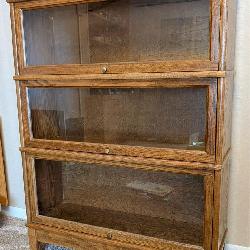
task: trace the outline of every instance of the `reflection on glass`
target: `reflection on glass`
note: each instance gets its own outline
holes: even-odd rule
[[[37,249],[42,250],[74,250],[71,248],[67,248],[58,246],[51,244],[43,243],[39,243],[39,248]]]
[[[33,137],[37,139],[62,140],[97,143],[166,148],[194,149],[205,150],[206,124],[207,117],[206,104],[207,88],[173,88],[117,89],[113,88],[103,89],[102,88],[29,88],[28,92],[30,113],[31,117]]]
[[[37,190],[39,214],[50,217],[92,225],[100,227],[113,229],[168,240],[197,245],[203,245],[204,192],[204,182],[202,176],[195,176],[184,174],[179,174],[157,171],[147,171],[124,167],[114,167],[106,165],[101,165],[67,162],[61,162],[42,160],[36,160],[35,163]]]
[[[26,58],[26,65],[63,64],[79,64],[152,61],[163,60],[182,60],[209,59],[210,35],[210,0],[115,0],[104,1],[43,9],[23,10],[23,23]]]

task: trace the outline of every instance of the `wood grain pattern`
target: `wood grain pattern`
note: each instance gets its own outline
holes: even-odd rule
[[[19,104],[17,105],[20,105],[19,109],[19,114],[21,114],[21,117],[18,118],[21,119],[21,127],[20,127],[22,134],[22,141],[24,145],[25,145],[28,140],[29,142],[29,138],[31,134],[31,131],[29,119],[28,102],[27,93],[26,89],[22,86],[17,86],[18,96],[19,97],[20,97],[18,101]]]
[[[233,72],[228,72],[227,74],[227,78],[218,80],[218,91],[217,114],[217,126],[216,149],[216,163],[218,164],[222,164],[224,160],[224,159],[231,147],[231,138],[232,116],[232,111],[233,93],[234,83]]]
[[[202,71],[200,72],[181,72],[159,73],[145,73],[141,74],[137,73],[119,74],[96,74],[68,75],[62,74],[54,75],[38,74],[34,75],[24,74],[15,76],[13,80],[22,81],[35,81],[39,80],[52,81],[65,81],[75,80],[73,81],[82,80],[144,80],[142,79],[149,80],[172,79],[190,79],[213,78],[222,78],[226,75],[225,71]]]
[[[101,249],[108,250],[138,250],[161,249],[166,249],[175,250],[179,249],[182,250],[186,250],[203,249],[200,247],[170,242],[169,241],[168,245],[162,246],[159,245],[153,249],[152,246],[143,245],[139,245],[128,243],[113,241],[106,239],[101,239],[95,236],[89,235],[83,235],[76,232],[69,231],[60,229],[54,229],[50,227],[35,224],[31,224],[28,226],[32,229],[36,230],[36,241],[41,242],[55,244],[61,246],[69,247],[73,247],[73,249],[80,250],[96,249],[97,250]]]
[[[204,190],[205,200],[205,204],[204,209],[205,207],[204,216],[204,249],[210,249],[213,236],[213,227],[212,229],[213,221],[213,216],[211,212],[213,209],[213,192],[214,180],[213,175],[207,175],[204,180]]]
[[[236,29],[237,1],[235,0],[224,0],[222,1],[221,12],[221,22],[220,27],[221,25],[220,44],[221,48],[220,49],[220,60],[219,69],[222,70],[230,71],[234,70],[235,45],[236,33]]]
[[[6,206],[8,205],[8,201],[7,188],[5,174],[4,162],[3,155],[2,145],[1,138],[0,139],[0,204]]]
[[[209,87],[211,84],[216,90],[217,79],[215,78],[172,78],[157,78],[157,75],[152,74],[150,75],[142,75],[137,77],[132,75],[130,80],[128,74],[128,79],[119,79],[119,75],[117,79],[109,79],[61,79],[53,80],[47,79],[41,80],[43,79],[33,80],[24,80],[22,85],[29,87],[87,87],[98,88],[96,87],[103,88],[113,87],[120,88],[158,88],[156,87],[163,88],[184,88]],[[214,92],[211,90],[211,95]]]
[[[27,166],[29,165],[29,166],[33,164],[30,161],[29,163],[27,158],[26,160],[25,154],[23,151],[21,154],[22,158],[23,174],[24,185],[25,197],[26,212],[27,216],[27,223],[30,223],[32,219],[32,205],[30,191],[29,174],[29,170]]]
[[[16,65],[18,68],[18,72],[21,73],[22,67],[23,69],[25,64],[24,59],[25,55],[23,47],[22,28],[22,21],[21,19],[22,13],[21,9],[17,9],[14,4],[13,10],[12,11],[14,16],[14,20],[12,21],[13,27],[12,25],[12,30],[14,34],[13,39],[14,39],[13,44],[15,46],[14,48],[14,52],[16,56]]]
[[[216,132],[216,115],[215,115],[217,112],[217,81],[214,81],[214,82],[208,90],[207,103],[207,130],[206,137],[207,135],[206,142],[206,153],[207,151],[210,155],[214,155],[215,154],[216,146],[215,148]]]
[[[16,31],[15,12],[15,8],[13,3],[10,3],[10,10],[11,24],[12,38],[13,54],[14,58],[15,74],[18,75],[19,73],[18,57],[17,46],[17,39],[15,29]]]
[[[38,149],[43,145],[43,148],[50,149],[72,150],[72,146],[75,152],[80,152],[104,154],[111,156],[119,155],[135,157],[139,157],[170,160],[183,161],[187,160],[195,162],[211,163],[215,163],[215,156],[210,155],[203,151],[186,150],[170,149],[165,149],[149,148],[141,147],[121,146],[113,144],[103,144],[68,142],[64,141],[60,141],[42,140],[34,139],[25,143],[26,147],[32,147]]]
[[[115,74],[120,74],[143,73],[166,73],[170,72],[170,77],[172,74],[171,72],[177,72],[181,75],[185,76],[186,75],[194,75],[196,74],[191,72],[197,72],[197,75],[200,72],[213,72],[205,75],[212,76],[218,74],[218,76],[223,76],[223,72],[216,73],[218,68],[218,64],[214,64],[209,61],[201,61],[197,60],[195,61],[180,61],[166,62],[144,63],[138,64],[134,63],[118,64],[104,64],[82,65],[62,65],[58,66],[54,65],[46,66],[32,66],[24,68],[20,71],[21,75],[33,75],[37,74],[42,75],[75,75],[94,74],[105,75],[102,72],[103,67],[106,67],[108,70],[106,75]],[[109,77],[105,76],[103,77]]]
[[[30,157],[26,157],[26,156],[23,152],[24,168],[24,173],[26,189],[25,190],[27,198],[28,206],[28,223],[31,223],[38,214],[38,210],[37,205],[38,203],[36,193],[37,195],[37,188],[35,184],[35,178],[34,174],[35,172],[34,163],[34,159]]]
[[[81,152],[57,150],[52,150],[33,148],[21,148],[21,151],[26,153],[26,155],[34,156],[39,159],[44,159],[53,160],[70,161],[101,164],[106,163],[110,165],[114,165],[123,166],[127,164],[133,168],[136,168],[152,170],[154,169],[164,171],[168,171],[176,173],[190,173],[205,174],[203,175],[209,174],[216,169],[219,169],[217,165],[210,164],[197,162],[186,162],[167,160],[139,157],[132,157],[118,156],[99,154],[85,153]]]
[[[36,230],[35,230],[31,228],[28,230],[29,243],[30,247],[31,250],[38,250],[39,248],[38,243],[36,239],[37,237]]]
[[[215,176],[214,197],[214,214],[213,235],[213,243],[212,248],[213,250],[217,250],[221,248],[224,243],[225,239],[225,235],[227,231],[227,225],[228,197],[228,188],[229,184],[230,166],[230,154],[228,154],[222,166],[222,169],[215,171]]]

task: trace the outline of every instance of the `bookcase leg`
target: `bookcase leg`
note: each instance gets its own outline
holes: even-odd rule
[[[33,229],[28,229],[28,233],[29,239],[30,250],[39,250],[39,246],[36,235],[36,231]]]

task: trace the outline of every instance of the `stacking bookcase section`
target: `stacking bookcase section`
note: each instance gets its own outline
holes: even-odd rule
[[[212,219],[211,206],[213,202],[213,185],[214,179],[213,170],[203,170],[208,166],[204,164],[194,165],[181,162],[178,167],[169,161],[149,160],[147,164],[130,157],[116,158],[110,158],[110,156],[79,153],[77,156],[70,152],[44,151],[40,154],[28,153],[26,157],[27,168],[29,172],[28,181],[31,192],[30,201],[33,208],[31,222],[80,232],[112,241],[138,245],[144,245],[153,249],[166,249],[172,244],[187,246],[191,249],[208,249],[212,235]]]
[[[218,70],[218,48],[217,44],[219,39],[219,0],[198,0],[194,1],[186,0],[160,0],[156,2],[149,0],[138,0],[128,1],[121,0],[117,1],[95,1],[91,2],[81,1],[76,1],[70,4],[62,5],[64,1],[55,2],[51,5],[48,1],[20,2],[16,4],[17,31],[18,39],[22,42],[18,43],[18,51],[24,56],[20,60],[22,69],[24,73],[36,72],[57,74],[72,74],[72,72],[91,73],[157,72],[187,70]]]
[[[142,80],[132,81],[112,80],[59,81],[29,81],[20,83],[21,87],[22,105],[25,139],[26,146],[42,147],[54,149],[72,149],[80,151],[118,155],[139,156],[179,160],[213,162],[215,150],[216,105],[217,89],[217,79],[181,79],[165,80]]]

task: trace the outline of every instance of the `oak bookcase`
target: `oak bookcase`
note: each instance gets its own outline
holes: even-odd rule
[[[26,197],[29,236],[31,249],[55,249],[59,246],[69,249],[160,249],[191,249],[218,250],[224,247],[227,230],[227,200],[230,158],[231,113],[234,67],[235,1],[229,0],[9,0],[11,10],[17,91]]]

